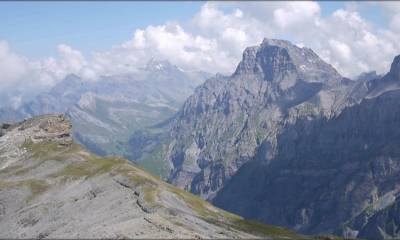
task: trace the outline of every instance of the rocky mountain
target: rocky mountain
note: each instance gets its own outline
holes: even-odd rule
[[[62,81],[53,87],[48,93],[39,94],[34,100],[22,105],[19,109],[15,110],[22,115],[26,117],[34,116],[49,113],[60,113],[65,112],[71,107],[78,102],[82,95],[89,89],[89,85],[86,83],[79,77],[75,75],[69,75]],[[5,119],[9,121],[16,119]]]
[[[233,75],[229,77],[218,76],[207,81],[187,100],[172,126],[171,133],[173,140],[169,150],[168,159],[172,164],[174,169],[169,181],[180,187],[200,195],[204,198],[211,199],[240,167],[255,156],[259,145],[265,149],[262,157],[268,162],[277,154],[277,137],[285,124],[294,122],[301,117],[313,118],[332,117],[346,105],[346,99],[352,88],[352,81],[344,78],[331,66],[320,59],[311,49],[298,47],[286,41],[265,39],[260,46],[250,47],[244,51],[243,58]]]
[[[183,238],[187,239],[200,238],[235,238],[296,239],[304,237],[283,228],[270,226],[247,220],[219,209],[189,193],[176,188],[147,173],[137,166],[124,159],[115,157],[103,158],[86,151],[82,146],[75,143],[71,137],[71,125],[64,115],[45,115],[25,120],[17,124],[1,124],[0,129],[0,238],[8,239],[13,238],[138,238]]]
[[[243,216],[283,226],[287,226],[305,233],[337,232],[349,237],[358,237],[376,239],[386,238],[386,236],[398,237],[398,233],[384,228],[378,230],[379,225],[372,226],[371,222],[375,217],[375,213],[392,207],[399,192],[400,155],[399,148],[400,135],[396,127],[399,122],[400,90],[386,92],[376,98],[363,100],[360,104],[347,108],[337,117],[330,119],[313,120],[301,119],[286,129],[278,138],[278,155],[266,166],[261,159],[255,159],[245,164],[217,196],[214,203]],[[380,224],[392,223],[396,230],[400,226],[389,219],[381,219]],[[244,194],[236,197],[234,202],[230,200],[238,191]],[[370,235],[373,230],[382,233]]]
[[[399,236],[397,211],[400,161],[398,125],[400,117],[400,56],[395,58],[389,73],[382,77],[372,73],[362,75],[355,80],[344,78],[331,66],[320,59],[311,49],[298,47],[286,41],[265,39],[261,45],[247,48],[234,74],[228,77],[217,76],[201,85],[185,103],[171,127],[170,134],[172,138],[166,156],[173,169],[168,181],[213,202],[217,206],[245,217],[292,228],[304,233],[336,233],[344,236],[376,239]]]
[[[13,112],[3,108],[0,118],[0,122],[20,120],[34,116],[50,113],[65,113],[70,117],[74,127],[73,132],[74,138],[95,153],[102,155],[122,155],[138,162],[146,159],[147,153],[152,151],[155,144],[161,141],[166,128],[154,126],[171,118],[178,110],[189,95],[193,93],[195,87],[204,81],[210,75],[203,72],[191,72],[180,69],[167,61],[160,61],[153,59],[146,66],[133,73],[124,75],[103,76],[94,81],[85,80],[75,75],[69,75],[49,91],[38,96],[32,101],[24,104]],[[136,139],[144,134],[153,141],[148,146],[146,152],[142,152],[140,146],[134,145],[135,141],[130,139]]]

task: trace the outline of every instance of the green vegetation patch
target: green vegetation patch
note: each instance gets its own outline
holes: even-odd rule
[[[255,221],[251,220],[242,219],[234,221],[232,226],[242,231],[257,235],[264,236],[269,236],[281,238],[302,239],[307,239],[306,236],[301,236],[294,232],[288,229],[281,227],[274,226],[265,224]]]
[[[84,149],[79,145],[74,143],[69,145],[62,145],[54,141],[44,141],[36,143],[34,143],[31,139],[27,139],[22,146],[22,148],[28,150],[32,155],[31,157],[36,159],[43,160],[50,160],[48,159],[57,160],[63,160],[70,156],[69,154],[74,153],[78,151]]]
[[[34,199],[48,190],[50,187],[46,182],[46,181],[38,179],[28,179],[30,180],[12,181],[14,182],[4,181],[0,181],[0,189],[4,189],[22,187],[27,187],[31,190],[31,195],[25,200],[28,202],[32,201]]]
[[[140,167],[129,162],[125,160],[125,164],[119,165],[118,167],[114,168],[111,174],[116,175],[120,175],[126,177],[132,185],[136,188],[140,189],[143,194],[143,199],[150,208],[159,207],[162,205],[158,203],[157,198],[162,182],[159,178],[148,173]]]
[[[204,200],[190,193],[185,191],[169,185],[169,190],[177,195],[187,203],[189,207],[195,211],[201,218],[207,222],[220,226],[224,228],[232,228],[241,231],[260,236],[266,236],[280,238],[302,239],[306,239],[307,237],[298,234],[292,231],[282,227],[278,227],[261,223],[256,221],[243,219],[243,218],[239,216],[223,210],[215,208],[211,204]]]
[[[28,198],[27,201],[29,202],[35,198],[48,190],[49,186],[44,180],[36,180],[32,179],[34,180],[28,180],[23,182],[30,188],[31,192],[31,194]]]
[[[143,160],[139,164],[146,170],[155,175],[161,177],[159,178],[164,179],[168,176],[170,169],[168,165],[164,160],[164,150],[162,145],[160,145],[155,148],[152,152],[145,156]]]
[[[205,218],[211,218],[216,219],[214,218],[224,217],[219,213],[222,213],[222,211],[213,211],[213,208],[210,203],[188,192],[175,187],[171,185],[168,185],[168,190],[173,193],[177,195],[180,199],[184,200],[186,204],[200,216],[200,217]]]
[[[14,166],[9,166],[5,168],[0,170],[0,176],[1,174],[10,175],[14,175],[14,173],[20,171],[23,166],[21,165],[12,165]]]
[[[60,171],[56,173],[51,175],[51,177],[79,178],[88,178],[106,173],[111,171],[115,166],[125,163],[125,160],[115,157],[111,157],[105,158],[96,156],[92,154],[82,155],[80,156],[83,157],[82,161],[73,162]]]
[[[88,178],[108,173],[112,175],[119,175],[127,177],[134,186],[140,188],[143,193],[143,198],[146,203],[152,207],[158,206],[157,199],[160,179],[144,171],[141,167],[131,164],[127,160],[117,157],[101,157],[87,152],[84,148],[77,144],[73,144],[66,146],[51,141],[35,143],[28,139],[23,145],[24,148],[31,152],[31,156],[38,162],[33,166],[21,170],[26,172],[47,160],[63,161],[67,164],[64,168],[47,176],[53,178],[60,178],[64,181],[70,179]],[[31,188],[32,194],[29,201],[46,190],[48,186],[41,181],[23,182]]]
[[[141,188],[144,195],[143,198],[146,203],[151,207],[153,208],[158,207],[162,207],[162,206],[158,201],[158,197],[159,191],[157,186],[152,185],[148,186],[149,185],[145,185]]]
[[[127,161],[118,157],[100,157],[87,152],[83,147],[78,144],[65,145],[61,145],[54,141],[50,141],[35,143],[29,140],[24,143],[22,147],[30,151],[32,155],[31,157],[37,160],[39,165],[40,164],[45,161],[51,160],[58,161],[66,161],[67,166],[61,170],[55,173],[50,175],[50,177],[56,177],[79,178],[84,177],[86,178],[98,175],[111,171],[114,166],[125,163]],[[27,169],[23,169],[23,171],[27,171]]]

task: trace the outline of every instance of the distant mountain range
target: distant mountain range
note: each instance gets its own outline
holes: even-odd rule
[[[394,59],[389,73],[381,77],[373,73],[363,74],[353,80],[342,77],[333,67],[322,60],[311,49],[298,47],[284,40],[265,39],[261,45],[247,48],[234,74],[227,77],[219,76],[209,79],[190,96],[174,119],[170,129],[171,140],[164,157],[172,167],[169,182],[211,201],[217,206],[240,215],[267,223],[285,226],[307,234],[333,233],[345,236],[378,239],[390,237],[400,237],[400,223],[398,207],[400,188],[400,131],[400,55]]]
[[[138,162],[145,160],[146,167],[152,168],[152,159],[145,154],[152,151],[155,145],[160,143],[165,132],[165,126],[159,125],[173,117],[188,96],[193,93],[195,88],[211,75],[205,72],[185,71],[173,65],[167,61],[160,61],[153,59],[148,62],[146,66],[131,74],[115,76],[105,76],[95,81],[84,80],[75,75],[69,75],[49,91],[40,95],[17,109],[0,109],[0,122],[9,122],[17,121],[34,116],[50,113],[66,113],[70,118],[74,126],[73,133],[76,140],[84,145],[93,152],[102,155],[121,155]],[[146,137],[147,142],[142,141],[137,146],[136,139]]]

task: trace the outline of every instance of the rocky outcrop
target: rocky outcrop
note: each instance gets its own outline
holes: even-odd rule
[[[124,159],[114,157],[104,158],[92,154],[71,140],[71,124],[64,115],[45,115],[26,120],[17,124],[2,124],[3,134],[0,138],[0,238],[8,239],[15,238],[51,238],[122,238],[126,239],[139,238],[182,238],[186,239],[203,238],[296,238],[303,237],[285,229],[252,222],[214,207],[210,204],[190,194],[163,182]]]

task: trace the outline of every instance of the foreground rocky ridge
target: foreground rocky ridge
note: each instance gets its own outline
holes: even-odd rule
[[[353,81],[339,75],[333,67],[323,62],[311,49],[301,48],[281,40],[265,39],[261,45],[247,48],[234,74],[229,77],[217,77],[200,86],[184,105],[170,130],[172,138],[167,159],[173,168],[169,181],[210,201],[218,206],[246,217],[273,224],[289,227],[304,233],[337,233],[345,236],[375,239],[399,236],[400,224],[396,216],[397,210],[400,156],[398,143],[400,139],[398,132],[400,101],[400,55],[394,59],[389,73],[383,76],[368,73]]]
[[[274,238],[297,238],[301,236],[285,229],[247,221],[237,216],[216,208],[203,200],[163,182],[121,158],[104,158],[91,154],[71,139],[71,125],[64,115],[46,115],[26,120],[18,124],[2,124],[0,134],[0,238],[255,238],[259,237]]]

